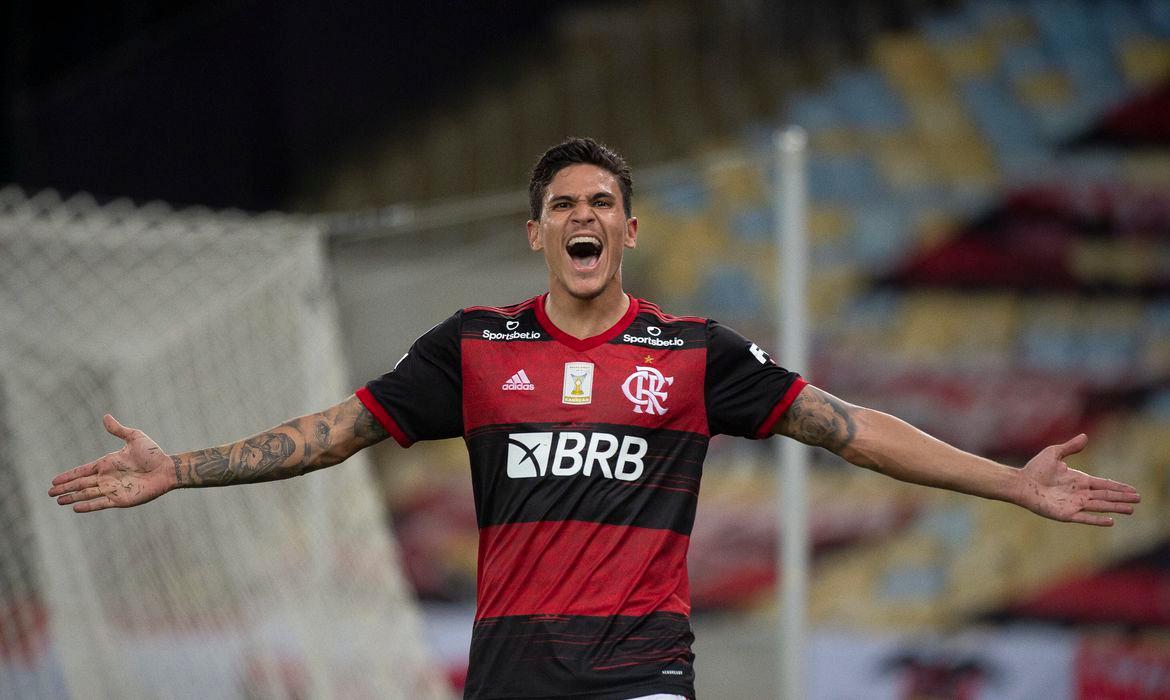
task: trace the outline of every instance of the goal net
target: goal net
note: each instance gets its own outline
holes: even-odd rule
[[[427,659],[418,612],[402,579],[375,482],[360,455],[337,467],[288,481],[228,488],[179,491],[138,508],[77,515],[45,494],[53,475],[121,447],[100,425],[103,412],[146,432],[170,452],[221,444],[337,402],[348,394],[320,232],[297,217],[172,210],[163,205],[97,204],[83,195],[63,202],[50,192],[30,197],[10,187],[0,192],[0,484],[0,658],[0,697],[219,698],[419,698],[444,696],[447,687]]]

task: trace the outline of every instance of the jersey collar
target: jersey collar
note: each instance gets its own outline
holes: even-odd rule
[[[629,303],[627,311],[614,325],[601,333],[584,339],[577,338],[556,327],[546,313],[545,304],[548,294],[547,292],[539,297],[536,306],[536,314],[539,324],[556,340],[575,351],[587,351],[602,345],[615,337],[632,323],[639,310],[639,300],[628,294]]]

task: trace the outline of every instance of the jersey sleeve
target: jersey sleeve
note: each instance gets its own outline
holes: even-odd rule
[[[356,392],[359,399],[396,441],[406,448],[417,441],[457,437],[463,434],[460,330],[462,313],[458,312],[417,339],[408,352],[391,371],[369,382]]]
[[[714,321],[707,321],[707,357],[705,387],[705,397],[709,428],[712,435],[723,434],[753,438],[764,438],[770,435],[775,424],[806,383],[799,375],[777,365],[765,351],[733,330]]]

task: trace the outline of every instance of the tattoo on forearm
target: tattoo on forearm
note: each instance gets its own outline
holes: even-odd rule
[[[801,392],[785,413],[779,432],[807,444],[823,447],[835,453],[839,453],[851,443],[857,430],[848,406],[831,395],[815,390]]]
[[[290,420],[270,430],[233,444],[204,449],[172,457],[177,483],[184,486],[214,486],[265,481],[290,477],[340,462],[357,450],[385,439],[389,435],[370,412],[352,396],[350,400],[322,412]]]
[[[195,485],[221,485],[262,481],[271,478],[270,473],[282,465],[297,449],[294,440],[284,433],[269,431],[249,438],[238,444],[239,450],[232,450],[231,446],[203,449],[190,454],[189,458],[192,481]],[[179,470],[179,460],[175,459],[177,471]]]
[[[244,441],[244,445],[237,473],[251,480],[256,477],[261,477],[283,463],[295,450],[294,440],[284,433],[266,432],[252,437]]]
[[[233,474],[230,468],[230,454],[226,448],[209,448],[193,452],[190,458],[190,475],[195,477],[194,484],[207,484],[230,483]]]
[[[376,419],[370,411],[363,406],[354,421],[354,434],[355,436],[372,444],[381,441],[388,437],[388,433]]]

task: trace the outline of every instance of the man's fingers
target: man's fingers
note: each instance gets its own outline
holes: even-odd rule
[[[96,499],[104,496],[99,488],[95,486],[76,491],[65,493],[57,498],[58,505],[66,505]]]
[[[103,418],[103,423],[106,430],[112,435],[124,440],[131,439],[134,430],[123,425],[119,422],[110,414],[105,414]]]
[[[1063,444],[1056,446],[1057,458],[1062,459],[1067,456],[1078,453],[1087,445],[1088,436],[1083,433],[1076,436]]]
[[[84,501],[77,503],[72,507],[74,511],[79,513],[96,511],[116,506],[107,496],[103,496],[93,500]]]
[[[1072,516],[1069,520],[1071,522],[1104,527],[1109,527],[1114,524],[1113,519],[1109,517],[1085,512],[1078,512]]]
[[[1139,503],[1141,499],[1139,494],[1133,490],[1122,490],[1111,487],[1091,489],[1088,494],[1090,499],[1097,499],[1128,503]]]
[[[1107,513],[1132,514],[1134,510],[1133,504],[1125,503],[1109,500],[1090,500],[1085,503],[1084,510],[1097,513]]]
[[[59,496],[68,493],[79,491],[85,489],[94,487],[98,485],[98,476],[87,476],[54,486],[48,492],[50,496]]]
[[[1133,499],[1132,502],[1138,502],[1140,498],[1135,487],[1125,483],[1099,477],[1090,477],[1089,484],[1090,489],[1101,490],[1127,494]]]
[[[63,473],[53,478],[51,482],[54,485],[64,484],[74,479],[95,474],[97,470],[97,462],[100,460],[94,460],[96,461],[85,464]]]

